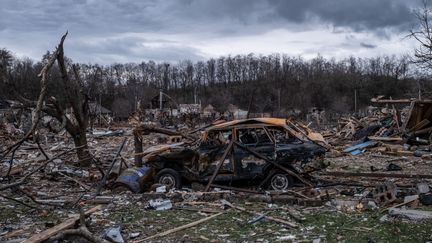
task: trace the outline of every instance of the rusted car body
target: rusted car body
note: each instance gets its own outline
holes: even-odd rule
[[[320,145],[316,142],[324,142],[323,137],[286,119],[265,118],[248,119],[225,122],[209,127],[202,132],[200,139],[192,144],[181,143],[152,147],[144,158],[144,163],[156,172],[155,183],[163,184],[169,187],[179,188],[185,183],[197,182],[208,183],[213,174],[215,174],[213,183],[229,183],[241,181],[250,184],[258,184],[261,188],[266,187],[275,190],[284,190],[293,185],[295,177],[299,178],[306,173],[319,168],[326,151],[325,144]]]

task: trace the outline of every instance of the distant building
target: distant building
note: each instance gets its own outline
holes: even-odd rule
[[[113,112],[110,110],[102,106],[96,102],[91,102],[90,101],[89,106],[90,125],[92,128],[94,124],[102,125],[103,124],[108,125],[112,122],[113,118]]]
[[[232,104],[230,104],[229,103],[227,112],[225,112],[225,117],[226,115],[228,119],[246,119],[247,117],[248,111],[244,110],[243,110]]]
[[[203,107],[202,113],[202,117],[214,117],[218,116],[218,112],[215,109],[210,103],[209,105],[207,105],[204,109]]]
[[[112,111],[111,111],[108,109],[95,102],[91,102],[90,104],[89,102],[89,114],[94,116],[101,115],[112,115]]]
[[[180,114],[200,114],[201,112],[201,104],[179,104],[179,110]]]
[[[23,107],[22,103],[15,101],[10,100],[6,100],[0,99],[0,121],[1,123],[2,119],[8,117],[8,119],[11,119],[13,116],[15,120],[17,118],[15,117],[19,114],[18,113]]]

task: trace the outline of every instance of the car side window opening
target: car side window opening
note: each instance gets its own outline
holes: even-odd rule
[[[246,128],[244,129],[239,129],[238,132],[238,139],[240,143],[247,145],[258,145],[271,144],[273,143],[266,132],[263,128]]]
[[[209,131],[207,139],[203,144],[205,147],[205,152],[201,159],[204,161],[208,161],[210,163],[206,163],[205,168],[200,169],[203,171],[206,171],[206,173],[211,174],[215,169],[222,156],[226,149],[228,145],[232,140],[232,129],[225,130],[213,130]],[[220,172],[233,172],[233,166],[232,161],[230,153],[224,160],[221,169],[220,167]],[[211,152],[209,154],[209,148]]]
[[[269,127],[271,128],[267,128],[267,130],[274,139],[276,144],[291,143],[302,143],[302,141],[296,137],[290,134],[289,133],[288,131],[282,128],[276,127]]]
[[[232,130],[230,129],[228,130],[216,130],[209,132],[207,141],[206,141],[205,145],[219,146],[227,144],[229,144],[232,139]]]

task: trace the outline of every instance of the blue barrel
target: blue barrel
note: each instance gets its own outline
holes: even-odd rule
[[[117,179],[114,184],[114,188],[122,186],[125,187],[134,193],[139,193],[143,191],[145,182],[146,183],[153,179],[154,170],[151,167],[145,166],[137,168],[128,168],[122,172],[120,176]]]

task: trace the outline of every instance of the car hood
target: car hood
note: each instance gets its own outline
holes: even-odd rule
[[[325,154],[326,150],[325,148],[319,145],[312,142],[304,142],[300,143],[280,144],[277,144],[275,149],[278,160],[291,160],[289,161],[298,160],[304,161],[306,160],[323,155]]]

